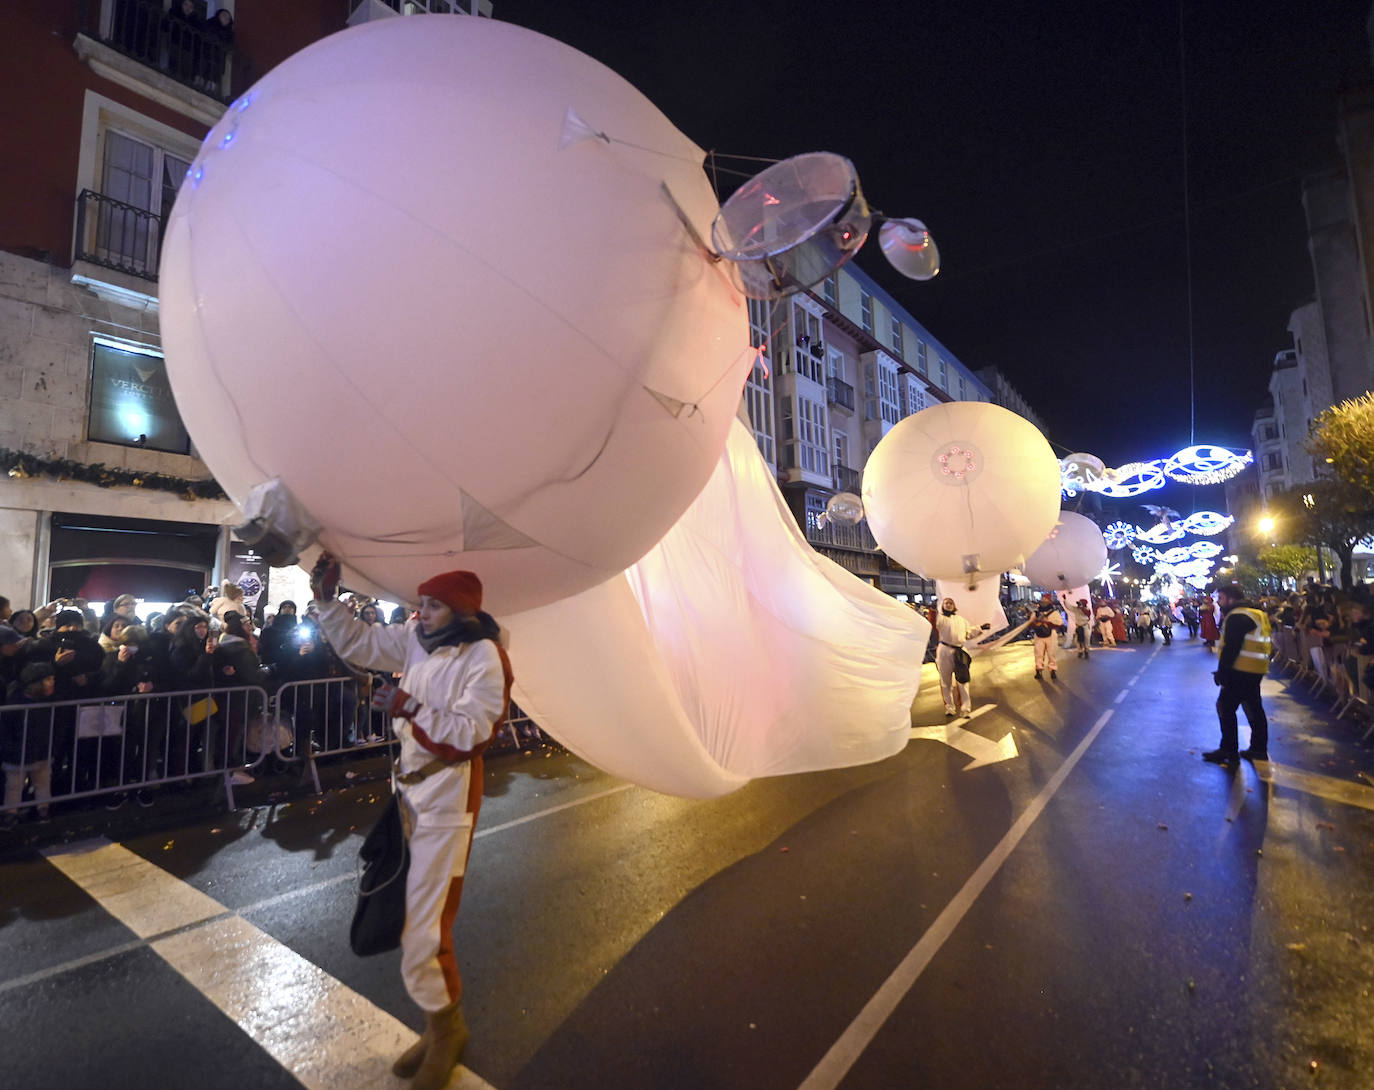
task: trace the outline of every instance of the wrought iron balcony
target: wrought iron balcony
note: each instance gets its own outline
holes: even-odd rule
[[[853,413],[855,407],[855,391],[853,386],[835,377],[830,376],[827,385],[829,402],[847,409]]]
[[[152,281],[157,280],[163,222],[160,215],[89,190],[83,190],[77,199],[75,260],[83,261]]]

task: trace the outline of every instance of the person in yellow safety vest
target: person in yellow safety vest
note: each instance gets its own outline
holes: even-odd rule
[[[1260,683],[1268,671],[1271,654],[1271,625],[1267,614],[1245,599],[1243,590],[1235,583],[1218,587],[1217,596],[1223,619],[1217,669],[1213,676],[1221,691],[1216,704],[1222,734],[1220,747],[1202,754],[1204,760],[1219,763],[1235,763],[1241,757],[1254,761],[1267,760],[1268,724],[1261,702]],[[1250,726],[1250,746],[1242,752],[1238,748],[1237,707],[1243,707]]]

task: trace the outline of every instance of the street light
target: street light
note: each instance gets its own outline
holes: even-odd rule
[[[1258,520],[1257,527],[1262,534],[1268,534],[1272,532],[1276,524],[1276,520],[1272,516],[1265,514]]]

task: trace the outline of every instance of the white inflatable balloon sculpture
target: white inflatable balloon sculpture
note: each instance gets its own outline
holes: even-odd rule
[[[999,406],[978,402],[954,402],[935,405],[898,422],[880,442],[864,468],[862,497],[870,528],[879,546],[899,563],[927,577],[975,586],[981,580],[1021,565],[1026,555],[1042,542],[1059,518],[1060,468],[1047,441],[1029,421]]]
[[[664,535],[703,487],[717,463],[752,360],[744,298],[701,243],[719,209],[697,148],[623,78],[568,46],[505,22],[420,16],[371,22],[321,40],[267,73],[211,130],[189,172],[167,224],[159,280],[162,335],[177,405],[204,461],[237,504],[275,479],[319,527],[318,541],[342,560],[348,585],[408,601],[417,583],[440,569],[470,568],[485,581],[488,607],[498,615],[554,601],[602,582],[636,561]]]
[[[929,628],[924,619],[814,552],[802,537],[747,429],[731,420],[754,357],[738,275],[702,245],[718,209],[697,149],[621,77],[564,45],[506,23],[434,16],[377,21],[323,40],[269,72],[209,133],[167,224],[160,275],[162,333],[177,404],[201,454],[256,532],[274,535],[283,557],[317,540],[343,561],[347,585],[408,601],[420,581],[440,570],[470,567],[484,579],[487,607],[510,627],[519,701],[556,738],[605,769],[666,793],[715,796],[760,776],[879,760],[905,746]],[[843,523],[863,517],[856,496],[831,511]]]
[[[1027,559],[1023,570],[1033,583],[1052,591],[1079,590],[1101,572],[1107,561],[1107,548],[1101,529],[1090,519],[1076,512],[1060,511],[1058,524]]]

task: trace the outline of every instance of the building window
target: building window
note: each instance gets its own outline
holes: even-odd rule
[[[798,306],[793,307],[794,346],[793,355],[796,373],[822,385],[826,382],[824,370],[826,354],[821,319]]]
[[[860,290],[860,307],[861,325],[864,331],[872,334],[874,330],[874,312],[872,295],[866,291]]]
[[[813,536],[821,531],[820,517],[824,511],[826,498],[818,493],[808,491],[805,496],[805,519],[806,523],[805,532]]]
[[[894,352],[900,357],[904,358],[904,329],[899,319],[895,316],[890,316],[890,322],[891,342]]]
[[[1267,470],[1278,470],[1282,469],[1282,459],[1281,454],[1275,452],[1264,455],[1264,468]]]
[[[937,356],[937,382],[941,390],[948,391],[948,365],[946,360]]]
[[[834,448],[835,460],[837,467],[850,465],[848,458],[848,436],[841,432],[834,433]]]
[[[822,285],[822,293],[824,300],[833,306],[838,306],[838,295],[837,274],[832,273],[823,280]]]
[[[918,339],[917,346],[917,372],[922,375],[927,375],[928,369],[928,347],[925,341]]]
[[[830,473],[829,441],[827,432],[825,404],[798,395],[799,453],[800,468],[812,473],[828,477]]]
[[[750,299],[748,303],[751,342],[759,352],[746,383],[746,405],[757,444],[761,453],[770,466],[776,466],[776,451],[774,433],[773,395],[771,380],[769,306],[766,302]]]
[[[964,377],[961,373],[958,378],[958,399],[962,400],[966,400],[966,382]]]
[[[190,454],[190,439],[177,411],[161,354],[144,348],[96,339],[93,343],[92,354],[88,429],[88,440],[179,454]]]
[[[896,369],[880,364],[878,370],[881,417],[886,424],[893,425],[897,423],[900,417]]]

